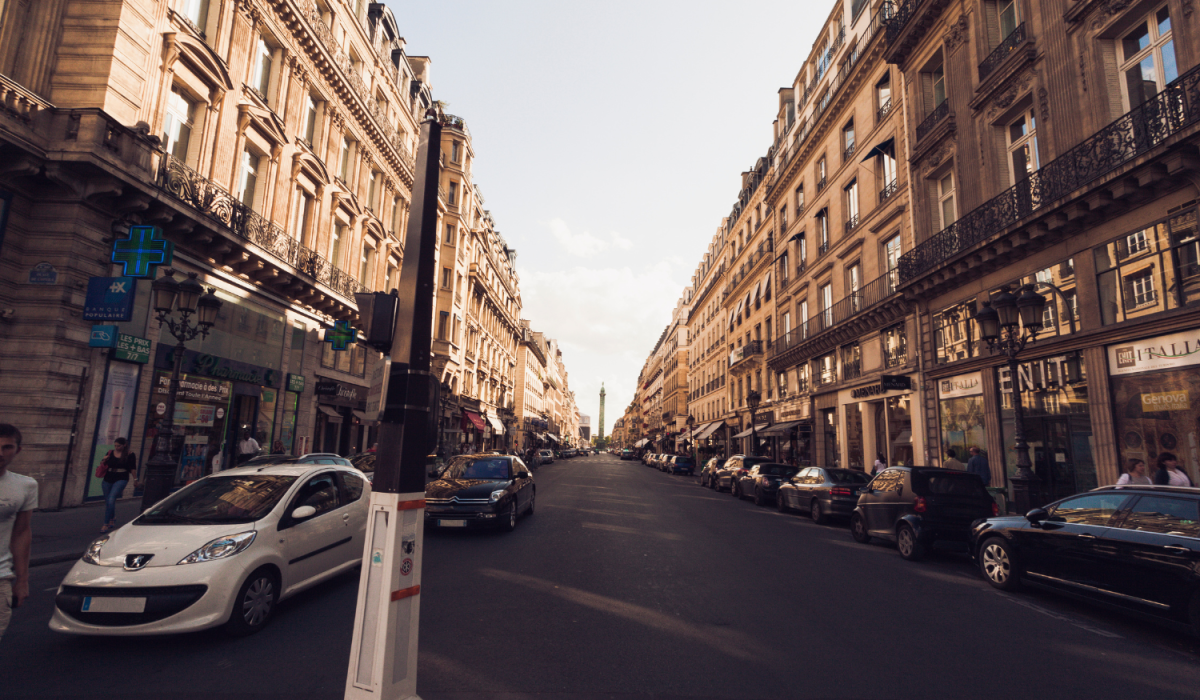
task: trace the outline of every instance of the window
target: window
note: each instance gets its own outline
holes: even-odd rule
[[[794,194],[795,198],[795,209],[798,217],[803,212],[805,205],[804,189],[802,185],[797,187]]]
[[[393,257],[389,257],[387,265],[386,288],[385,292],[398,288],[399,276],[399,261]]]
[[[946,99],[946,93],[944,65],[940,64],[931,71],[929,79],[932,95],[932,103],[930,111],[943,103]]]
[[[781,287],[786,287],[788,279],[790,275],[789,260],[789,255],[787,252],[783,252],[779,257],[780,269],[780,281]]]
[[[293,506],[288,513],[302,506],[311,506],[317,511],[311,518],[315,518],[323,513],[337,509],[340,505],[335,473],[330,471],[313,477],[299,490]]]
[[[836,381],[836,361],[833,353],[829,353],[818,358],[814,362],[814,366],[813,373],[818,386],[830,384]]]
[[[439,312],[438,335],[438,340],[448,340],[449,338],[448,334],[449,330],[449,319],[450,315],[449,312],[444,311]]]
[[[841,347],[841,356],[842,376],[843,380],[847,380],[857,378],[861,375],[861,347],[857,341]]]
[[[313,198],[303,190],[299,190],[297,195],[292,227],[292,236],[295,240],[303,242],[305,232],[308,230],[311,214]]]
[[[802,325],[801,329],[801,338],[803,339],[808,337],[808,323],[809,317],[808,302],[806,298],[805,300],[801,301],[798,310],[799,316],[799,320]]]
[[[445,289],[450,289],[452,284],[453,272],[450,268],[443,268],[442,283],[442,287]]]
[[[892,106],[892,98],[891,91],[890,74],[885,74],[881,80],[875,85],[875,92],[877,112],[877,118],[880,122],[890,114]]]
[[[379,171],[373,170],[369,174],[367,204],[368,208],[374,211],[378,209],[377,195],[378,195],[380,175]]]
[[[946,228],[956,221],[955,191],[953,171],[951,171],[940,177],[936,183],[937,201],[937,221],[939,230]]]
[[[339,172],[338,176],[345,184],[349,179],[352,146],[352,140],[348,137],[343,137],[340,149],[339,158]]]
[[[902,252],[901,251],[901,238],[898,233],[885,241],[884,246],[885,272],[888,277],[887,285],[889,293],[894,292],[898,285],[898,266]]]
[[[846,268],[846,296],[850,298],[853,312],[861,311],[861,299],[859,294],[861,287],[861,267],[857,262]]]
[[[823,209],[816,217],[819,235],[819,245],[818,256],[822,255],[828,251],[830,242],[828,223],[828,214],[827,209]]]
[[[1119,40],[1121,59],[1120,71],[1123,78],[1125,109],[1129,110],[1155,97],[1167,84],[1179,77],[1173,45],[1173,35],[1168,9],[1165,5],[1155,12],[1148,14],[1137,25]]]
[[[788,390],[787,383],[787,377],[786,372],[777,372],[777,386],[778,394],[781,399],[787,397]]]
[[[1187,210],[1143,229],[1120,237],[1095,249],[1102,323],[1106,325],[1197,303],[1200,299],[1200,240],[1196,210]]]
[[[193,24],[196,29],[203,35],[205,29],[207,25],[208,11],[209,0],[180,0],[177,6],[177,8],[181,15]]]
[[[247,148],[242,154],[239,169],[238,199],[245,205],[249,207],[253,207],[256,182],[260,158]]]
[[[1126,493],[1109,493],[1085,495],[1064,501],[1049,511],[1052,520],[1072,523],[1103,526],[1108,525],[1112,517],[1129,497]]]
[[[907,345],[905,324],[901,323],[884,330],[882,334],[884,364],[886,368],[902,367],[907,361]]]
[[[1130,510],[1121,527],[1126,529],[1185,536],[1195,538],[1200,537],[1200,511],[1197,500],[1154,495],[1141,496]]]
[[[459,183],[455,182],[449,182],[448,203],[453,206],[456,206],[458,202],[458,191]]]
[[[266,102],[270,85],[273,51],[261,35],[257,42],[255,58],[251,79],[253,88],[257,90]]]
[[[827,170],[825,157],[823,157],[818,161],[816,174],[817,180],[817,189],[818,193],[824,188],[826,184]]]
[[[781,234],[786,231],[787,227],[787,204],[781,206],[779,210],[779,231]]]
[[[394,234],[399,234],[401,212],[402,206],[402,202],[401,197],[397,196],[393,198],[392,204],[390,230]]]
[[[850,182],[844,189],[846,209],[846,227],[847,233],[858,226],[859,220],[858,189],[857,179]]]
[[[941,364],[980,356],[982,345],[976,337],[978,328],[973,319],[976,309],[975,298],[962,303],[947,307],[934,315],[934,326],[937,362]]]
[[[372,271],[374,266],[375,246],[373,241],[370,243],[364,244],[363,251],[360,257],[360,262],[359,281],[368,287],[373,289],[373,285],[370,283],[372,276]]]
[[[455,239],[455,226],[452,224],[446,224],[444,230],[445,234],[444,243],[447,245],[454,245]]]
[[[797,242],[798,271],[802,273],[806,266],[807,257],[806,234],[802,232],[798,235]]]
[[[461,147],[461,143],[456,140],[452,141],[451,148],[451,161],[456,163],[459,162],[461,156],[460,151]]]
[[[842,138],[845,160],[849,161],[852,157],[855,151],[855,132],[853,118],[843,127],[842,134]]]
[[[1008,124],[1006,131],[1012,182],[1018,182],[1032,175],[1039,167],[1038,160],[1036,136],[1036,119],[1033,109],[1025,110],[1013,121]]]
[[[783,315],[783,322],[785,343],[790,343],[791,337],[791,315],[790,311],[785,311]]]
[[[832,324],[832,284],[826,283],[819,288],[819,298],[820,308],[823,318],[823,327],[828,329]]]
[[[189,100],[176,87],[172,88],[167,100],[163,139],[164,146],[171,157],[186,162],[191,131],[194,125],[197,103]]]
[[[341,251],[347,227],[343,224],[339,223],[335,225],[331,234],[330,249],[329,255],[331,264],[336,268],[341,268]]]
[[[314,148],[314,141],[316,130],[318,114],[318,101],[310,94],[305,97],[304,117],[303,128],[304,138],[310,148]]]
[[[1011,35],[1016,29],[1018,25],[1018,20],[1017,5],[1015,0],[1001,0],[998,4],[998,11],[1001,41]]]

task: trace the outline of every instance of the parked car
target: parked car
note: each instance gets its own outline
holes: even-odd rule
[[[539,464],[550,464],[555,462],[553,450],[547,449],[543,449],[538,451]]]
[[[739,454],[731,457],[717,470],[714,488],[718,491],[723,491],[727,489],[732,493],[736,477],[748,472],[756,464],[770,462],[770,458],[749,456]]]
[[[689,476],[693,475],[695,471],[695,461],[689,456],[676,456],[671,459],[669,471],[673,474],[685,474]]]
[[[781,486],[775,502],[781,513],[796,509],[807,512],[814,522],[823,523],[831,516],[850,517],[859,500],[859,490],[871,480],[870,476],[861,471],[848,469],[835,469],[819,467],[806,467]]]
[[[797,472],[799,468],[783,463],[764,462],[754,464],[746,471],[737,473],[734,477],[733,495],[740,499],[748,496],[752,497],[756,505],[762,506],[769,502],[773,502],[780,486],[784,482],[790,480]]]
[[[1025,583],[1157,619],[1200,635],[1200,488],[1161,486],[1107,486],[1061,500],[1023,515],[991,517],[972,527],[970,549],[985,579],[996,588],[1012,591]]]
[[[426,486],[425,520],[428,525],[445,528],[495,527],[509,531],[515,529],[519,515],[534,513],[536,490],[532,473],[518,457],[485,454],[455,456],[439,474],[437,479]]]
[[[965,544],[970,540],[972,522],[997,515],[996,503],[978,475],[950,469],[915,467],[891,467],[876,476],[862,489],[851,520],[851,532],[856,541],[867,543],[874,537],[895,542],[900,553],[906,560],[917,560],[923,557],[928,548],[938,542],[957,542]]]
[[[249,466],[258,466],[278,464],[314,464],[352,466],[352,461],[333,453],[308,453],[298,456],[287,454],[271,454],[256,456],[238,466]]]
[[[342,465],[277,464],[230,469],[201,478],[154,505],[135,520],[93,541],[59,586],[50,629],[73,634],[126,636],[187,632],[222,626],[237,636],[255,633],[267,625],[281,600],[361,564],[371,488],[358,470]]]
[[[716,471],[724,464],[725,458],[721,457],[711,457],[705,464],[700,473],[700,479],[699,483],[701,487],[711,488],[715,488],[716,478]]]
[[[628,448],[623,448],[620,453],[620,460],[631,460],[635,459],[634,451]]]

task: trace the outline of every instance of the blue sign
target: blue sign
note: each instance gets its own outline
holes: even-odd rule
[[[136,294],[137,279],[132,277],[93,277],[89,279],[87,294],[84,306],[83,319],[105,321],[131,321]]]
[[[110,348],[116,347],[118,335],[118,328],[114,325],[94,325],[92,327],[89,342],[89,347]]]
[[[28,275],[28,284],[39,285],[52,285],[57,284],[58,271],[49,262],[41,262],[32,268]]]
[[[128,238],[114,241],[111,262],[123,265],[123,272],[125,276],[154,278],[157,266],[172,264],[174,243],[162,239],[162,229],[154,226],[130,226]]]

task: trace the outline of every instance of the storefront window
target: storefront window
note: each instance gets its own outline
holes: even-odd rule
[[[256,436],[264,452],[272,452],[273,443],[275,434],[274,429],[275,413],[278,393],[275,389],[263,388],[259,404],[259,413],[256,431]]]
[[[355,345],[352,352],[351,373],[357,376],[361,377],[365,376],[366,348],[360,345]]]
[[[1082,358],[1077,358],[1082,372],[1076,381],[1070,382],[1068,356],[1064,355],[1019,364],[1018,375],[1025,418],[1024,430],[1035,472],[1040,479],[1043,499],[1048,502],[1098,486],[1093,454],[1093,442],[1090,417],[1088,411],[1086,374]],[[1015,430],[1013,403],[1013,382],[1006,366],[997,370],[1001,400],[1001,423],[1007,475],[1011,478],[1016,472],[1016,454],[1013,447]]]
[[[852,469],[864,469],[863,436],[863,419],[859,403],[845,405],[846,417],[847,450],[848,466]]]
[[[813,370],[817,385],[822,386],[836,382],[836,361],[833,352],[817,358],[814,362]]]
[[[985,409],[981,373],[976,372],[938,380],[939,398],[941,459],[945,459],[947,449],[953,449],[956,458],[965,463],[969,458],[969,450],[974,447],[979,449],[986,454],[987,447],[985,421]]]
[[[891,452],[888,464],[892,466],[913,466],[912,421],[910,395],[891,397],[886,399],[888,430],[888,443]]]
[[[853,379],[861,376],[861,346],[857,341],[841,347],[841,356],[842,376],[843,380]]]
[[[969,300],[946,308],[934,315],[934,323],[937,359],[938,365],[980,356],[982,344],[977,337],[977,329],[973,319],[976,308],[975,299]]]
[[[821,409],[821,426],[823,430],[824,444],[824,464],[830,467],[840,467],[841,465],[838,435],[837,416],[837,408]]]
[[[175,404],[173,437],[170,448],[172,456],[178,465],[176,483],[181,484],[234,465],[221,464],[222,449],[231,407],[232,386],[230,382],[182,373]],[[143,462],[150,460],[157,452],[157,435],[162,422],[170,389],[171,374],[162,370],[154,372],[155,384],[151,393],[145,437],[146,452]],[[161,405],[163,413],[158,412]]]
[[[1042,327],[1038,332],[1038,339],[1069,334],[1072,320],[1076,319],[1075,326],[1078,331],[1077,310],[1073,302],[1076,292],[1076,280],[1073,259],[1068,259],[1020,278],[1008,284],[1013,294],[1019,294],[1020,286],[1034,284],[1036,291],[1048,300],[1044,314]],[[1051,288],[1037,283],[1045,283],[1058,288],[1066,299],[1066,307]],[[1000,287],[992,290],[993,295],[1000,292]]]
[[[353,352],[360,349],[357,345],[342,351],[333,350],[331,343],[323,343],[321,363],[322,367],[344,372],[349,372],[352,364],[351,357]]]
[[[299,394],[292,392],[284,392],[284,410],[281,428],[280,429],[280,438],[283,444],[283,452],[294,454],[293,449],[295,438],[296,414],[299,398]]]
[[[223,302],[216,321],[206,338],[198,338],[186,343],[187,349],[223,358],[244,362],[276,370],[281,368],[284,343],[285,320],[283,316],[257,307],[252,307],[244,300],[219,290],[215,293]]]
[[[1110,324],[1137,318],[1200,302],[1200,238],[1197,234],[1197,211],[1190,210],[1145,228],[1129,233],[1095,249],[1096,266],[1103,324]]]
[[[882,334],[884,365],[888,368],[900,367],[907,363],[907,342],[905,328],[905,324],[901,323],[884,330]]]

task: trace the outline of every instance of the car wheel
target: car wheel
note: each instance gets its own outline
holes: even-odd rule
[[[999,537],[991,537],[984,542],[980,548],[978,558],[980,569],[985,578],[992,586],[1002,590],[1010,591],[1019,587],[1019,571],[1015,565],[1011,547],[1007,541]]]
[[[910,561],[917,561],[924,557],[925,547],[918,539],[915,531],[909,524],[902,524],[899,528],[897,534],[897,546],[900,553],[903,558]]]
[[[506,532],[512,532],[516,528],[518,513],[515,496],[506,515],[501,524],[502,529]]]
[[[857,542],[865,544],[870,542],[872,539],[864,519],[861,514],[856,513],[852,516],[851,527],[851,532],[853,537]]]
[[[757,506],[765,506],[766,502],[761,492],[761,490],[756,488],[754,495],[754,504]]]
[[[781,490],[776,493],[776,506],[779,513],[787,514],[790,510],[786,503],[785,491]]]
[[[272,618],[279,594],[279,581],[274,571],[268,567],[262,567],[251,573],[239,589],[230,618],[225,625],[225,630],[229,635],[241,637],[256,633],[265,627]]]
[[[526,512],[527,515],[533,515],[534,513],[535,506],[536,490],[532,490],[530,496],[528,506]]]
[[[735,480],[731,480],[730,493],[735,499],[741,500],[740,490],[738,482]]]
[[[823,511],[819,498],[813,498],[810,504],[809,514],[812,521],[817,524],[824,524],[827,519]]]
[[[709,489],[714,491],[718,490],[718,484],[715,477],[710,476],[708,484]]]

